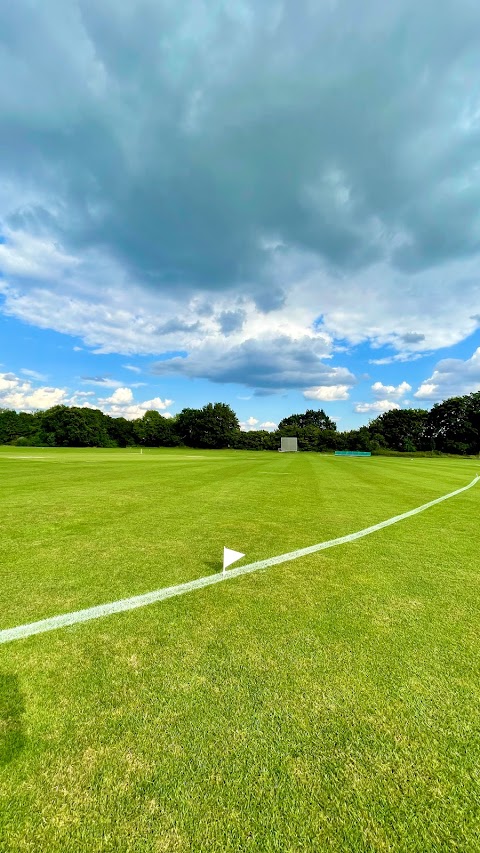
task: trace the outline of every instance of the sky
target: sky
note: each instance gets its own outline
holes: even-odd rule
[[[211,402],[229,403],[245,429],[274,429],[283,416],[322,407],[342,431],[359,427],[385,411],[401,407],[428,408],[446,398],[480,390],[480,15],[478,0],[295,0],[227,0],[17,0],[0,8],[0,406],[29,412],[59,404],[89,406],[132,419],[153,408],[166,416]]]

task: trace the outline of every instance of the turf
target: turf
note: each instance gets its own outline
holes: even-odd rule
[[[0,646],[0,850],[5,851],[269,851],[477,851],[480,846],[480,661],[477,529],[480,485],[472,490],[362,540],[153,606]],[[1,448],[2,515],[0,628],[218,572],[223,544],[245,552],[248,563],[357,530],[468,484],[478,469],[474,460],[418,459],[343,459],[313,454],[165,451],[84,451]]]

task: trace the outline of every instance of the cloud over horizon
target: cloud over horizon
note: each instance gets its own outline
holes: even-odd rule
[[[357,403],[354,408],[356,412],[363,414],[381,414],[385,412],[397,409],[400,409],[400,405],[394,401],[384,400],[378,400],[371,403]]]
[[[35,386],[30,379],[26,380],[19,377],[12,373],[0,373],[0,408],[12,409],[29,412],[47,409],[59,405],[74,406],[82,408],[98,409],[113,417],[123,417],[129,420],[140,418],[149,410],[158,410],[164,417],[169,418],[173,415],[166,410],[173,404],[174,400],[157,397],[143,401],[136,401],[132,389],[128,387],[123,387],[116,382],[104,383],[103,387],[116,387],[115,391],[108,397],[97,396],[93,391],[76,391],[71,393],[66,389],[44,386]],[[31,374],[35,371],[23,371]]]
[[[480,347],[475,350],[470,359],[464,361],[460,359],[444,359],[438,362],[431,377],[427,378],[413,395],[418,400],[433,403],[438,402],[450,397],[469,394],[480,390]]]

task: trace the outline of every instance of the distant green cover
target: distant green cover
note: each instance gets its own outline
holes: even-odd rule
[[[371,456],[371,452],[353,451],[335,451],[335,456],[364,456],[368,457]]]

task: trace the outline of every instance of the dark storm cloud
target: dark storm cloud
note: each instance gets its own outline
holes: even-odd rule
[[[0,176],[8,190],[3,207],[9,226],[51,235],[75,252],[96,246],[116,257],[142,284],[159,289],[198,287],[214,290],[238,286],[251,291],[262,311],[281,307],[288,283],[267,284],[262,273],[270,241],[307,250],[345,271],[379,260],[394,245],[395,263],[404,270],[418,269],[479,250],[480,173],[478,169],[480,134],[477,97],[480,74],[480,16],[473,0],[452,2],[396,0],[339,0],[335,4],[264,2],[257,0],[219,5],[151,0],[46,0],[41,4],[17,0],[0,12],[0,135],[2,142]]]

